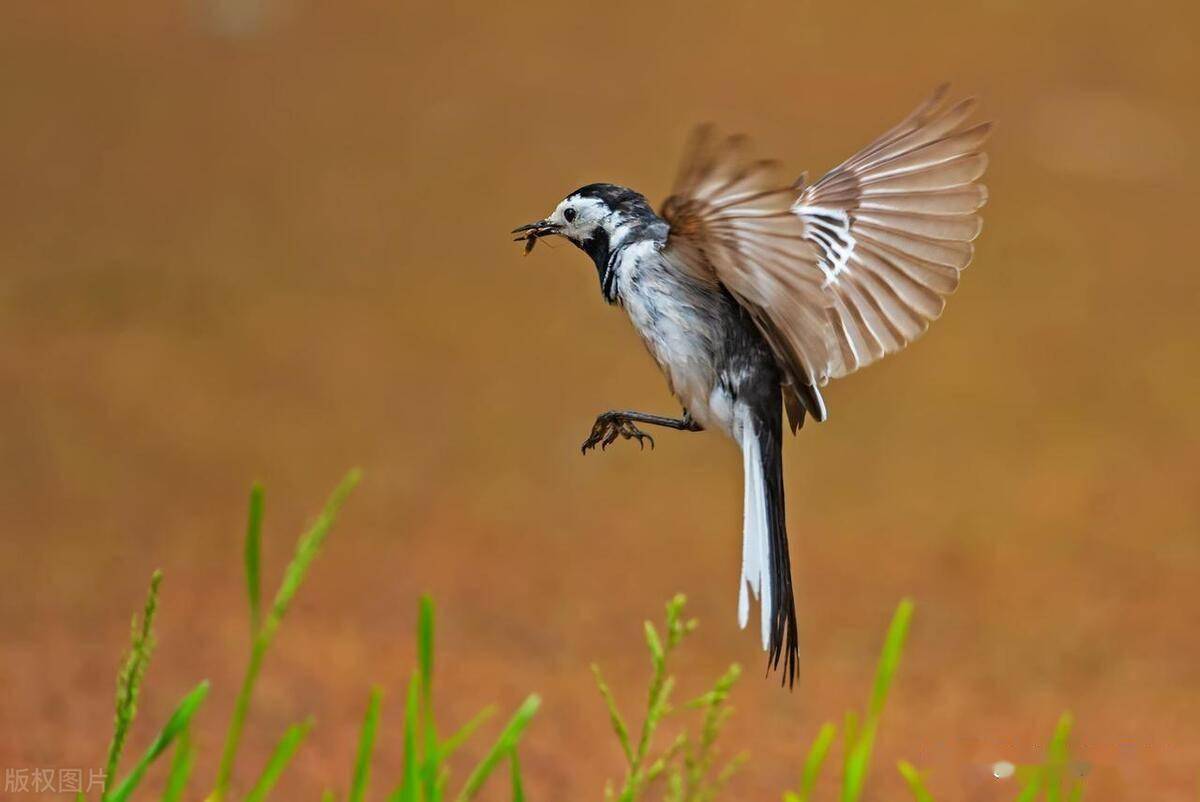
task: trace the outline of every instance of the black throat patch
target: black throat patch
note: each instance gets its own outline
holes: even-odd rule
[[[575,244],[591,257],[595,265],[603,297],[607,303],[612,304],[616,302],[615,272],[613,268],[615,253],[611,250],[608,232],[601,226],[597,226],[593,233],[592,237]]]

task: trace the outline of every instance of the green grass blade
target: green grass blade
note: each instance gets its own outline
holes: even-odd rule
[[[847,758],[845,773],[843,780],[843,802],[858,802],[861,795],[869,768],[870,758],[877,727],[877,720],[872,719],[865,722],[853,747]]]
[[[179,736],[177,740],[167,780],[161,798],[161,802],[179,802],[182,798],[195,763],[196,752],[191,742],[189,732],[186,728]]]
[[[882,653],[880,657],[868,710],[868,716],[877,719],[882,713],[891,684],[902,653],[912,615],[914,610],[914,602],[906,597],[900,602],[889,627]]]
[[[254,638],[246,671],[233,710],[210,802],[221,802],[228,789],[250,702],[264,656],[290,603],[329,532],[343,503],[361,478],[361,471],[351,470],[331,495],[322,512],[307,532],[299,538],[294,556],[287,567],[271,608]]]
[[[675,762],[681,754],[690,754],[691,745],[686,731],[678,734],[676,738],[659,757],[654,760],[644,772],[644,780],[648,784],[656,780],[666,772],[668,768],[673,768]]]
[[[687,601],[686,596],[682,594],[676,594],[665,604],[666,614],[667,648],[668,652],[678,645],[684,635],[695,628],[697,624],[696,620],[686,621],[682,620],[682,613]]]
[[[591,668],[596,684],[608,710],[610,721],[628,763],[633,764],[633,754],[628,729],[616,703],[615,698],[605,680],[598,665],[593,663]]]
[[[439,745],[438,754],[439,761],[448,759],[478,728],[482,724],[496,712],[496,706],[490,705],[478,713],[462,727]]]
[[[1069,758],[1069,739],[1071,730],[1073,726],[1073,715],[1069,712],[1063,712],[1058,720],[1047,751],[1050,762],[1055,763],[1065,763]]]
[[[126,656],[118,675],[114,728],[107,755],[103,793],[107,792],[115,775],[128,733],[129,728],[136,715],[138,697],[142,681],[154,647],[154,641],[152,627],[157,607],[158,592],[162,577],[161,571],[154,571],[140,621],[136,615],[132,618],[130,651]]]
[[[258,633],[261,621],[261,551],[262,523],[264,507],[264,492],[262,486],[256,483],[251,490],[246,534],[244,546],[244,561],[250,612],[250,629],[252,638]]]
[[[847,711],[843,719],[842,734],[843,764],[843,793],[845,789],[846,777],[850,770],[850,763],[859,735],[859,722],[857,714],[853,711]]]
[[[511,795],[512,802],[525,802],[525,797],[519,759],[517,750],[515,748],[510,751],[509,756],[511,783],[512,788]]]
[[[1069,758],[1069,738],[1073,723],[1073,716],[1068,712],[1064,712],[1059,718],[1047,750],[1047,758],[1044,787],[1046,802],[1062,802],[1062,786]]]
[[[643,778],[643,771],[650,744],[659,725],[670,709],[670,697],[674,687],[674,677],[668,675],[666,669],[666,659],[655,629],[650,622],[646,622],[645,627],[648,646],[651,652],[653,671],[648,693],[647,712],[643,722],[637,746],[634,750],[629,772],[629,780],[619,797],[625,802],[629,802],[640,793],[640,783]]]
[[[795,795],[798,802],[809,802],[822,767],[831,746],[836,736],[837,726],[831,722],[826,722],[820,729],[809,750],[801,775],[799,788]]]
[[[263,635],[269,638],[278,627],[299,587],[302,583],[312,562],[330,531],[343,504],[361,478],[361,470],[352,469],[333,492],[317,519],[298,541],[295,554],[285,570],[284,576],[263,626]]]
[[[1017,798],[1017,802],[1034,802],[1043,787],[1045,778],[1045,773],[1042,767],[1036,767],[1023,782],[1023,784]]]
[[[519,707],[501,733],[493,747],[473,771],[457,797],[458,802],[467,802],[472,799],[500,761],[515,748],[527,726],[539,708],[541,701],[537,694],[531,694]]]
[[[449,778],[449,770],[443,766],[439,773],[435,789],[434,795],[431,800],[425,800],[425,802],[442,802],[445,796],[445,793]]]
[[[365,796],[369,780],[370,767],[379,721],[382,691],[376,687],[371,693],[362,725],[353,778],[348,797],[348,802],[362,802]]]
[[[405,724],[403,750],[403,763],[401,783],[389,797],[389,802],[416,802],[420,791],[420,769],[417,745],[419,721],[419,674],[414,674],[409,683],[405,709]]]
[[[909,788],[914,798],[915,802],[934,802],[931,795],[924,786],[922,779],[920,774],[914,766],[906,761],[900,760],[897,765],[899,771]]]
[[[667,783],[667,788],[664,797],[664,802],[683,802],[685,791],[684,785],[685,785],[682,771],[677,769],[668,776]]]
[[[433,601],[429,596],[424,595],[420,598],[418,620],[418,663],[421,697],[424,704],[432,700],[433,675],[434,645],[435,611]]]
[[[652,622],[648,621],[644,623],[646,643],[651,654],[652,664],[656,671],[661,670],[665,660],[665,654],[660,637]]]
[[[185,696],[140,760],[115,790],[103,796],[104,802],[124,802],[137,787],[149,766],[167,749],[178,735],[186,729],[191,719],[208,693],[209,683],[205,680]]]
[[[310,719],[302,723],[290,726],[281,738],[258,780],[246,797],[245,802],[263,802],[290,762],[312,726],[312,720]]]
[[[714,792],[722,790],[727,783],[740,771],[749,760],[749,752],[743,751],[738,753],[731,758],[720,771],[717,776],[713,787]]]
[[[914,608],[913,600],[905,598],[899,604],[892,618],[878,663],[871,695],[861,729],[853,739],[846,759],[842,798],[843,802],[857,802],[860,798],[868,770],[875,737],[890,687],[899,663]]]
[[[321,797],[321,802],[335,802],[336,798],[335,793],[330,789],[326,789],[323,793]]]
[[[440,760],[437,735],[432,706],[434,653],[435,611],[432,599],[424,594],[419,603],[417,637],[419,692],[419,722],[422,740],[421,761],[421,777],[423,797],[427,802],[434,797],[437,778],[437,771]]]

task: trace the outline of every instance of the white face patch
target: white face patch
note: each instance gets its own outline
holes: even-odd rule
[[[591,238],[592,234],[597,227],[603,225],[607,228],[612,228],[614,214],[605,203],[597,198],[572,195],[562,201],[547,220],[561,227],[562,235],[576,241],[583,241]]]

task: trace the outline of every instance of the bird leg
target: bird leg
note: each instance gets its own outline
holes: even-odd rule
[[[637,427],[636,423],[650,424],[683,431],[700,431],[704,428],[694,420],[686,410],[682,418],[672,418],[633,411],[614,411],[604,412],[597,417],[591,432],[581,447],[582,454],[599,444],[603,450],[619,437],[626,439],[636,439],[640,447],[644,447],[644,441],[648,441],[653,450],[655,439]]]

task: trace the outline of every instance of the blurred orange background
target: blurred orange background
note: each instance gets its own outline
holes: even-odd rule
[[[240,552],[246,490],[255,479],[267,485],[267,587],[271,589],[299,531],[348,466],[367,471],[269,656],[239,769],[243,789],[285,726],[313,712],[318,723],[277,799],[307,799],[347,785],[361,712],[372,682],[387,688],[374,797],[399,777],[401,712],[418,593],[439,601],[439,707],[448,724],[495,700],[508,709],[533,689],[546,699],[521,751],[532,800],[595,798],[623,764],[586,666],[599,661],[627,708],[640,706],[647,669],[639,623],[680,590],[703,625],[679,665],[682,700],[736,660],[747,666],[727,743],[753,753],[733,795],[768,800],[793,783],[818,724],[864,701],[887,619],[901,595],[917,599],[915,625],[881,731],[869,799],[901,798],[896,758],[922,766],[938,799],[1007,800],[1016,789],[988,774],[991,760],[1037,761],[1060,711],[1073,710],[1092,799],[1194,800],[1200,771],[1200,391],[1196,256],[1197,15],[1193,5],[1163,3],[1136,14],[1114,3],[1018,3],[492,4],[199,0],[176,4],[139,1],[109,5],[9,3],[0,26],[0,508],[0,767],[101,766],[117,662],[152,569],[165,569],[159,638],[131,748],[139,750],[187,687],[208,676],[215,687],[199,722],[200,779],[208,782],[248,646]],[[892,124],[944,79],[995,121],[984,233],[961,288],[929,335],[903,354],[826,389],[832,419],[806,428],[786,449],[789,514],[803,644],[802,682],[792,694],[763,679],[755,635],[735,628],[742,482],[738,452],[717,435],[662,433],[652,454],[623,443],[585,459],[577,450],[597,412],[621,406],[673,414],[677,407],[622,313],[601,303],[592,265],[569,245],[548,243],[526,259],[506,234],[587,181],[615,181],[663,198],[688,129],[703,119],[752,134],[761,150],[817,177]]]

